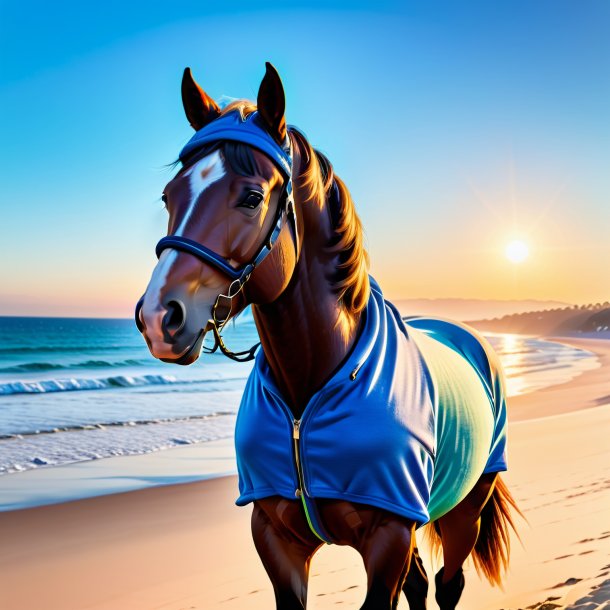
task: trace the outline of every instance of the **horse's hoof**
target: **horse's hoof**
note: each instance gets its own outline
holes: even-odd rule
[[[462,568],[460,568],[450,581],[446,583],[442,582],[444,571],[444,566],[435,576],[436,591],[435,598],[439,606],[440,610],[455,610],[457,604],[461,597],[465,585],[465,581]]]

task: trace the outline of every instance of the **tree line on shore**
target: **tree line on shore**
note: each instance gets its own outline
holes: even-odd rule
[[[579,305],[573,305],[561,308],[546,309],[506,315],[491,319],[468,321],[467,323],[483,331],[504,332],[530,334],[543,334],[606,333],[610,334],[610,302],[606,301],[602,303]]]

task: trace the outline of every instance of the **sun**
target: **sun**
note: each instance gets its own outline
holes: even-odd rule
[[[518,240],[514,240],[507,244],[505,250],[505,254],[508,260],[512,263],[518,264],[524,262],[528,258],[529,254],[529,249],[527,245],[522,241]]]

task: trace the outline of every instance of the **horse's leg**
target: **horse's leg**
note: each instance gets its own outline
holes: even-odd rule
[[[465,584],[462,569],[463,564],[474,548],[480,531],[480,519],[483,508],[492,494],[497,475],[497,473],[490,473],[482,475],[468,495],[454,508],[438,520],[443,551],[444,565],[435,578],[436,588],[436,598],[441,610],[453,610],[460,598]]]
[[[392,610],[396,608],[403,583],[408,570],[415,525],[413,521],[382,509],[363,504],[333,500],[319,500],[317,504],[320,511],[322,520],[335,543],[352,547],[358,551],[362,557],[367,575],[367,594],[361,610]]]
[[[390,520],[389,522],[378,526],[372,534],[359,550],[362,556],[367,574],[367,596],[360,610],[394,610],[397,605],[402,585],[406,576],[410,560],[411,550],[411,537],[415,526],[407,527],[399,520]]]
[[[414,546],[411,557],[410,564],[402,589],[407,599],[410,610],[426,610],[426,604],[428,589],[428,578],[422,561],[418,551],[417,546]],[[414,543],[415,545],[415,538],[413,538]]]
[[[402,586],[408,570],[411,552],[411,542],[414,531],[414,523],[397,517],[385,518],[363,538],[356,547],[362,556],[367,574],[367,595],[361,610],[394,610],[397,605]]]
[[[252,533],[255,546],[274,588],[277,610],[303,610],[306,606],[309,569],[311,558],[321,544],[307,529],[303,530],[298,526],[294,529],[286,525],[283,519],[285,515],[291,519],[293,514],[298,514],[287,500],[272,503],[265,503],[255,502],[252,515]]]

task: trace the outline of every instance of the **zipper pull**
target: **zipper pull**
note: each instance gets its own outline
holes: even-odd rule
[[[359,372],[359,371],[363,365],[363,363],[361,363],[357,365],[350,374],[349,376],[351,381],[355,381],[356,377]]]
[[[293,438],[297,441],[300,437],[300,420],[294,420],[293,429]]]

